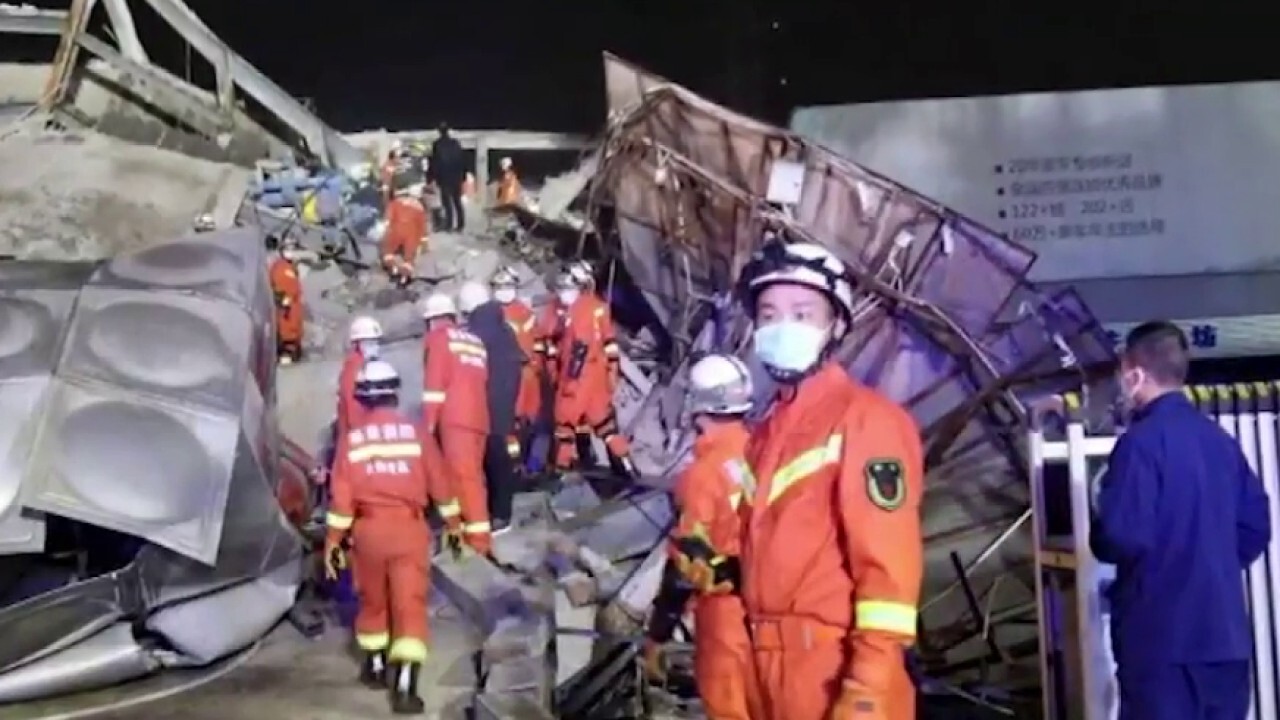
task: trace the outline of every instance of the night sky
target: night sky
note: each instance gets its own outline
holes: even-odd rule
[[[1280,27],[1280,9],[1265,13],[1268,3],[1162,3],[1149,0],[1117,0],[1103,4],[1043,0],[1038,3],[794,0],[790,2],[707,0],[542,0],[467,2],[432,0],[252,0],[188,0],[193,9],[238,51],[295,96],[311,98],[324,118],[342,130],[427,128],[444,119],[455,127],[591,132],[605,117],[600,52],[607,49],[741,111],[782,124],[796,105],[1044,90],[1280,78],[1274,27]],[[180,74],[185,72],[186,50],[140,0],[131,0],[143,39],[154,59]],[[53,44],[46,39],[0,37],[0,60],[52,56]],[[209,72],[197,61],[195,79],[211,86]],[[43,0],[36,5],[65,8],[68,0]]]

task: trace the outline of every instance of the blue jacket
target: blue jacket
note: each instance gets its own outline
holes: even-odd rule
[[[1264,552],[1271,533],[1267,495],[1258,477],[1249,467],[1238,443],[1180,393],[1169,393],[1144,407],[1115,445],[1099,493],[1089,544],[1100,561],[1116,564],[1116,579],[1109,592],[1113,649],[1122,676],[1155,665],[1247,660],[1252,656],[1251,632],[1241,572]]]

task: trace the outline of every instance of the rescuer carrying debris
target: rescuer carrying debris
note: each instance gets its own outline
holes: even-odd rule
[[[490,517],[495,535],[508,528],[511,520],[513,498],[517,490],[515,469],[508,445],[515,432],[515,415],[524,357],[513,331],[507,323],[501,304],[491,299],[486,283],[468,280],[459,290],[459,307],[466,319],[465,328],[478,338],[485,349],[488,375],[487,394],[489,425],[484,451],[483,464]]]
[[[513,166],[513,160],[509,157],[502,157],[499,162],[500,175],[497,184],[495,199],[495,206],[500,207],[518,204],[521,198],[522,190],[518,176]]]
[[[380,251],[383,267],[393,281],[403,287],[411,283],[416,271],[416,258],[427,243],[429,230],[428,216],[421,199],[422,185],[409,185],[396,190],[396,196],[388,205],[386,228],[381,243]]]
[[[845,265],[824,247],[807,243],[786,244],[775,239],[768,241],[743,271],[739,287],[745,307],[754,323],[754,352],[779,387],[770,411],[753,434],[746,454],[758,483],[754,501],[744,507],[743,588],[764,711],[769,720],[913,720],[915,690],[905,668],[904,651],[915,640],[923,555],[920,516],[923,481],[922,450],[916,424],[904,409],[878,393],[854,381],[831,355],[850,330],[854,300],[852,277]]]
[[[745,611],[739,591],[741,584],[740,561],[741,534],[740,503],[750,502],[756,486],[744,455],[749,436],[743,418],[752,407],[753,389],[749,370],[736,356],[713,354],[700,359],[690,368],[686,404],[698,434],[693,449],[694,460],[679,477],[675,490],[679,516],[669,544],[669,557],[643,649],[646,669],[651,678],[663,678],[662,645],[670,640],[691,592],[697,592],[695,608],[695,680],[709,720],[750,720],[755,678],[752,644],[747,632]]]
[[[276,251],[269,267],[269,279],[275,302],[275,316],[277,336],[277,356],[282,366],[301,360],[304,334],[304,308],[302,287],[294,260],[298,249],[297,239],[287,235],[283,240],[273,237],[267,242]]]
[[[542,364],[545,354],[539,352],[537,318],[531,307],[517,296],[519,281],[517,273],[508,266],[498,270],[491,279],[492,296],[501,306],[506,321],[512,330],[523,357],[519,387],[516,404],[514,431],[508,441],[507,450],[518,470],[523,468],[525,449],[528,445],[541,410],[542,401]]]
[[[427,437],[438,437],[447,469],[452,476],[461,505],[465,541],[478,552],[489,555],[492,547],[492,529],[488,513],[488,502],[483,473],[483,461],[490,424],[487,394],[488,376],[486,351],[480,339],[457,325],[458,312],[452,297],[435,292],[422,302],[421,313],[428,326],[424,343],[425,361],[422,399],[423,431]]]
[[[334,581],[346,564],[344,545],[350,535],[354,583],[359,594],[359,609],[355,623],[356,641],[364,655],[359,681],[372,689],[385,690],[390,685],[393,711],[398,714],[422,714],[425,706],[417,691],[420,670],[428,655],[427,601],[429,596],[431,537],[423,512],[430,500],[446,515],[457,506],[450,489],[438,480],[446,476],[427,473],[427,464],[435,462],[415,425],[397,412],[400,379],[391,364],[378,360],[369,361],[356,379],[356,398],[367,409],[362,421],[341,436],[332,486],[333,496],[327,519],[328,530],[324,552],[326,577]]]
[[[620,358],[613,325],[607,305],[591,290],[581,265],[575,265],[570,271],[575,285],[558,290],[557,295],[565,313],[557,349],[558,365],[554,411],[556,451],[555,464],[558,469],[569,469],[579,460],[578,437],[598,436],[605,442],[615,471],[633,480],[638,474],[631,460],[629,443],[618,427],[613,398],[618,376]]]

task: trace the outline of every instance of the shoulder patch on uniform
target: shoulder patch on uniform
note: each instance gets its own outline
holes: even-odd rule
[[[874,458],[869,460],[864,467],[868,498],[875,506],[886,511],[895,511],[905,503],[907,494],[903,464],[898,458]]]

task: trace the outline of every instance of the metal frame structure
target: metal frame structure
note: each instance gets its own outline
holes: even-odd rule
[[[1028,436],[1029,475],[1032,485],[1035,571],[1041,641],[1040,662],[1043,692],[1043,716],[1048,720],[1115,720],[1119,705],[1109,633],[1106,585],[1114,579],[1114,567],[1098,561],[1090,551],[1088,537],[1094,487],[1118,435],[1088,433],[1079,396],[1069,393],[1037,407]],[[1240,443],[1243,454],[1262,480],[1270,500],[1272,518],[1280,507],[1280,446],[1277,442],[1277,404],[1280,399],[1280,382],[1188,387],[1188,397]],[[1274,533],[1267,551],[1243,575],[1243,589],[1247,593],[1254,638],[1252,707],[1249,720],[1270,720],[1280,709],[1279,649],[1276,629],[1280,629],[1280,538]],[[1046,422],[1052,415],[1065,419],[1065,433],[1047,433]],[[1069,518],[1069,528],[1054,527],[1053,518]]]

